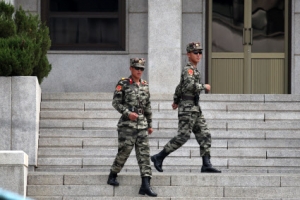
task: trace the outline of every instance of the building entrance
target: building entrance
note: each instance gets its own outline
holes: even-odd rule
[[[288,16],[288,0],[208,0],[209,11],[208,18],[209,22],[208,57],[208,77],[209,81],[212,86],[211,93],[244,94],[284,94],[288,93]]]

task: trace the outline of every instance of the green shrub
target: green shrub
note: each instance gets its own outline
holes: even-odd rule
[[[47,52],[52,44],[49,36],[49,29],[45,24],[41,22],[38,15],[33,15],[24,11],[21,7],[14,12],[14,8],[13,6],[2,1],[0,1],[0,76],[37,76],[39,83],[43,82],[43,77],[47,77],[51,70],[51,65],[47,58]]]

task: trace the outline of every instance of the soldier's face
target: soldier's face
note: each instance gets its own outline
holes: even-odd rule
[[[187,55],[189,59],[189,61],[193,63],[194,64],[195,64],[199,63],[202,57],[202,51],[197,51],[193,52],[194,51],[187,53]]]
[[[139,69],[135,69],[134,67],[130,67],[131,74],[133,78],[137,79],[141,79],[141,77],[143,73],[143,71]]]

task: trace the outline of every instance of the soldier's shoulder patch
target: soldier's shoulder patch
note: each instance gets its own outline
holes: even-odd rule
[[[122,86],[118,84],[116,87],[116,91],[121,91],[122,90]]]
[[[189,75],[193,75],[194,73],[195,72],[191,69],[188,69],[188,73]]]

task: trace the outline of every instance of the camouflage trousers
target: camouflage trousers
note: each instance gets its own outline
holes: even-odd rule
[[[201,157],[205,155],[210,155],[211,140],[211,136],[209,128],[208,129],[207,124],[201,111],[199,112],[179,112],[178,116],[179,120],[178,129],[178,135],[171,139],[164,147],[165,151],[168,153],[170,153],[176,150],[186,143],[190,138],[191,133],[192,131],[195,135],[197,141],[200,146],[200,155]]]
[[[151,178],[152,174],[152,173],[150,161],[150,152],[148,134],[147,129],[137,130],[139,129],[125,128],[124,127],[118,129],[118,152],[112,166],[111,167],[111,171],[115,173],[119,173],[122,169],[130,154],[134,146],[135,148],[136,156],[138,164],[140,169],[140,173],[141,177],[150,176]]]

